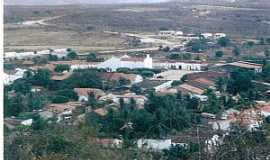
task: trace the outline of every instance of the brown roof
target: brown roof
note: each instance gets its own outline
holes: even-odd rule
[[[208,63],[198,60],[177,60],[163,59],[158,59],[154,60],[154,63],[184,63],[199,64],[206,64]]]
[[[59,113],[63,112],[67,110],[73,110],[82,105],[81,104],[80,102],[66,102],[68,103],[56,104],[50,104],[47,106],[46,107],[47,110],[54,112]]]
[[[185,84],[180,85],[178,88],[179,89],[182,91],[186,92],[193,93],[201,95],[204,93],[204,90],[190,85],[185,83]]]
[[[93,88],[74,88],[74,90],[78,95],[79,96],[88,96],[88,94],[92,92],[93,93],[94,93],[97,98],[105,95],[105,94],[102,90]]]
[[[144,58],[136,57],[131,57],[129,58],[121,58],[121,61],[130,61],[135,62],[133,61],[138,62],[143,62],[144,60]]]
[[[34,65],[34,62],[32,61],[24,61],[23,60],[22,65]]]
[[[64,73],[53,75],[51,78],[51,79],[56,81],[60,81],[64,80],[68,78],[72,75],[72,72],[66,72],[68,73]]]
[[[120,78],[124,78],[130,80],[130,81],[134,81],[136,79],[137,75],[135,74],[127,74],[123,73],[111,72],[104,72],[106,73],[101,73],[101,77],[105,79],[107,79],[112,81],[116,81],[120,79]]]
[[[51,61],[50,64],[57,65],[62,64],[73,65],[88,64],[96,64],[96,62],[88,62],[84,60],[73,60],[71,61]]]
[[[99,109],[94,110],[95,113],[101,116],[106,116],[108,113],[107,109],[103,108],[99,108]]]
[[[235,62],[228,64],[231,65],[244,68],[251,69],[261,69],[262,67],[262,65],[260,64],[253,63],[242,61],[237,61],[239,62]]]
[[[47,64],[43,65],[39,65],[30,67],[30,69],[34,70],[43,69],[48,69],[52,72],[54,72],[55,66],[56,65],[50,64]]]
[[[211,71],[207,71],[205,72],[200,72],[189,74],[187,75],[187,79],[188,81],[196,79],[202,78],[210,80],[214,80],[220,77],[226,78],[224,77],[229,77],[229,73],[223,72]]]

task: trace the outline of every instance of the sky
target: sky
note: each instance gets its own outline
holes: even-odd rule
[[[88,4],[86,3],[93,4],[109,4],[126,3],[148,3],[165,2],[170,0],[5,0],[5,5],[54,5],[71,4]]]

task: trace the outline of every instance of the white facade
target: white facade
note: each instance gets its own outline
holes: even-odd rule
[[[160,140],[152,139],[139,139],[137,142],[138,148],[148,149],[152,149],[158,151],[165,149],[169,149],[172,145],[171,139]]]
[[[58,58],[62,58],[67,57],[68,52],[67,49],[68,48],[64,48],[60,49],[55,49],[50,52],[51,55],[54,55],[58,57]]]
[[[16,73],[14,75],[10,75],[5,73],[3,74],[4,76],[4,84],[7,85],[11,84],[16,80],[22,78],[23,78],[24,74],[27,70],[18,68],[16,68]]]
[[[126,56],[120,58],[114,57],[113,57],[95,66],[98,68],[100,68],[109,69],[111,71],[115,71],[119,68],[128,68],[132,69],[139,68],[152,68],[152,59],[148,54],[147,56],[144,60],[140,61],[124,60],[121,59],[124,58],[128,57]]]
[[[205,66],[208,64],[196,63],[180,62],[157,62],[159,63],[154,63],[154,67],[157,68],[173,69],[187,70],[200,71],[203,69],[201,68]]]
[[[27,119],[29,120],[25,120],[21,122],[21,124],[27,126],[31,126],[33,122],[33,119]]]
[[[214,37],[213,36],[213,34],[211,33],[203,33],[200,35],[207,39]]]
[[[220,39],[218,38],[226,37],[226,34],[224,33],[215,33],[214,36],[215,39]]]

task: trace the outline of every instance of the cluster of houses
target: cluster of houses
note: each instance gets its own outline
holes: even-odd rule
[[[170,36],[181,37],[183,36],[188,37],[199,37],[193,34],[183,34],[185,33],[181,31],[171,30],[163,30],[159,32],[158,35],[162,37],[166,37]],[[199,35],[207,39],[217,39],[228,36],[224,33],[202,33]]]
[[[103,79],[117,81],[122,78],[128,79],[133,84],[139,84],[144,90],[143,83],[148,80],[152,84],[158,83],[153,87],[158,94],[176,93],[180,91],[184,94],[187,94],[198,99],[204,103],[209,98],[203,94],[209,89],[215,89],[215,81],[219,78],[225,78],[229,77],[228,71],[232,68],[240,68],[254,71],[255,73],[262,72],[262,65],[248,62],[240,61],[231,63],[227,63],[217,66],[215,70],[207,71],[208,64],[201,61],[181,61],[162,59],[153,59],[149,54],[144,57],[133,57],[126,55],[120,57],[112,57],[102,62],[87,62],[82,60],[60,61],[52,61],[47,64],[41,65],[30,64],[26,67],[31,70],[36,70],[40,68],[47,68],[54,73],[51,79],[57,81],[61,81],[70,77],[75,69],[99,68],[105,69],[109,72],[104,72],[100,73]],[[56,116],[58,122],[65,122],[68,124],[74,124],[74,112],[77,108],[81,108],[83,104],[89,100],[89,93],[93,93],[98,101],[111,102],[110,106],[106,106],[95,109],[88,107],[85,108],[85,112],[92,112],[100,116],[106,116],[108,113],[108,108],[115,104],[119,106],[119,100],[122,99],[127,103],[130,99],[134,99],[139,108],[143,108],[146,101],[147,97],[143,95],[137,95],[129,90],[122,93],[107,93],[100,89],[88,88],[73,88],[78,96],[78,101],[70,102],[59,104],[49,104],[38,112],[42,118],[49,119]],[[233,123],[239,123],[251,129],[258,127],[262,122],[262,117],[266,117],[270,115],[270,104],[266,102],[257,102],[257,108],[240,111],[232,109],[225,111],[219,119],[214,115],[206,113],[201,114],[208,119],[208,123],[215,130],[228,131]],[[180,145],[185,146],[188,144],[174,142],[170,139],[159,140],[149,139],[140,139],[137,143],[138,147],[142,148],[158,150],[167,149],[174,145]],[[58,57],[63,57],[67,55],[67,49],[52,50],[33,53],[22,54],[12,53],[5,53],[5,59],[23,59],[32,58],[36,56],[52,54]],[[141,76],[136,74],[126,74],[116,72],[120,68],[126,68],[133,69],[140,68],[157,69],[162,69],[162,73],[155,74],[153,78],[146,80]],[[4,81],[7,86],[15,81],[23,77],[26,69],[17,68],[15,74],[4,74]],[[107,147],[115,146],[118,147],[122,144],[122,139],[93,139],[93,143]],[[11,128],[17,125],[24,125],[28,126],[32,124],[33,120],[31,119],[20,121],[14,118],[5,118],[5,124]],[[65,64],[69,65],[71,69],[60,74],[54,72],[54,68],[60,64]],[[174,81],[179,80],[184,77],[184,82],[176,86],[172,85]],[[218,137],[214,136],[213,138],[205,142],[214,145]],[[179,31],[170,34],[183,35]],[[215,36],[227,36],[222,34],[214,35]],[[83,118],[85,115],[79,115],[78,117]],[[33,92],[38,92],[41,90],[33,90]],[[164,35],[169,34],[169,32],[164,33]],[[151,86],[147,84],[145,88]]]

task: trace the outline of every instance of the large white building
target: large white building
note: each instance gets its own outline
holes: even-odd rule
[[[113,57],[97,65],[97,68],[103,68],[107,69],[111,71],[115,71],[119,68],[128,68],[132,69],[139,68],[153,68],[153,61],[149,54],[146,58],[132,58],[129,56],[126,55],[119,58],[115,57]]]
[[[200,61],[180,61],[160,59],[154,60],[148,55],[144,58],[136,58],[125,55],[125,56],[119,58],[115,57],[113,57],[107,60],[106,61],[96,65],[97,68],[103,68],[107,69],[111,71],[115,71],[119,68],[128,68],[132,69],[137,68],[151,68],[149,69],[155,68],[172,69],[187,70],[191,70],[198,71],[203,70],[203,68],[207,66],[207,64]]]

